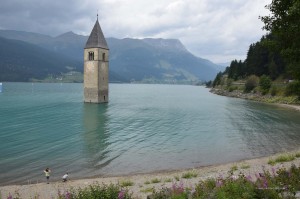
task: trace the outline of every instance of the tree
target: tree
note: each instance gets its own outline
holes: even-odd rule
[[[264,94],[268,93],[270,88],[271,88],[272,83],[271,79],[267,76],[266,75],[262,75],[260,78],[259,83],[260,88],[262,92],[262,94]]]
[[[249,92],[253,90],[254,88],[258,86],[258,84],[259,78],[257,76],[253,75],[249,76],[245,84],[245,92]]]
[[[213,82],[213,87],[214,87],[221,84],[222,72],[219,72],[216,76]]]
[[[281,54],[285,60],[287,64],[289,72],[296,79],[300,80],[300,27],[300,0],[272,0],[271,4],[270,4],[265,7],[271,11],[271,15],[267,16],[260,17],[264,24],[264,29],[270,32],[275,38],[272,42],[275,49],[279,49]]]

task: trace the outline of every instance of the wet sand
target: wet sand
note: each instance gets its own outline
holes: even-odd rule
[[[283,163],[279,163],[273,166],[266,163],[271,159],[281,154],[276,154],[272,156],[259,158],[224,164],[184,170],[160,172],[114,177],[97,178],[89,179],[70,180],[66,182],[54,182],[50,180],[49,184],[44,183],[21,185],[12,185],[0,187],[0,190],[2,198],[7,198],[9,194],[25,199],[34,198],[52,199],[58,197],[58,192],[63,193],[72,188],[86,187],[87,186],[96,183],[103,184],[108,184],[112,183],[115,184],[119,183],[120,184],[125,181],[131,181],[135,185],[127,187],[134,197],[141,199],[144,199],[151,194],[150,189],[154,187],[158,189],[163,187],[171,187],[173,183],[180,183],[175,179],[177,178],[187,187],[192,187],[200,181],[209,178],[216,178],[221,175],[224,176],[228,176],[228,171],[230,171],[232,167],[237,167],[237,171],[234,171],[234,175],[237,175],[241,172],[246,175],[250,175],[255,178],[255,174],[263,172],[263,168],[270,170],[274,167],[275,168],[285,167],[288,168],[293,164],[300,167],[300,158],[295,159],[294,161]],[[188,172],[192,172],[197,174],[197,177],[189,179],[182,178],[182,175]],[[161,181],[160,183],[151,183],[155,178]],[[295,153],[300,150],[289,152],[290,153]]]

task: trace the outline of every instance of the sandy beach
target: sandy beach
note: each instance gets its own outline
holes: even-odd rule
[[[270,159],[280,155],[279,153],[272,156],[265,157],[218,165],[197,168],[185,170],[171,171],[142,174],[124,176],[88,179],[70,180],[66,182],[54,182],[50,180],[50,184],[43,183],[20,185],[12,185],[0,187],[0,190],[2,198],[7,198],[9,194],[25,199],[34,198],[52,199],[58,197],[58,192],[63,193],[72,188],[84,187],[96,183],[103,184],[101,183],[108,184],[112,183],[114,184],[121,183],[125,181],[129,181],[133,182],[133,186],[128,186],[129,191],[133,193],[133,196],[140,199],[144,199],[151,194],[151,188],[171,187],[173,183],[177,183],[182,182],[187,187],[192,187],[201,180],[204,180],[208,178],[216,178],[221,175],[223,176],[227,176],[229,171],[234,167],[238,168],[234,173],[234,175],[239,175],[241,171],[243,174],[255,177],[255,174],[261,173],[264,168],[270,170],[274,167],[275,168],[285,167],[288,168],[293,164],[300,167],[300,159],[298,158],[291,162],[279,163],[273,166],[269,165],[268,162]],[[182,178],[182,175],[188,172],[192,172],[197,174],[197,177],[189,179]],[[155,179],[161,180],[159,183],[150,183]],[[295,153],[300,150],[289,152],[290,153]]]

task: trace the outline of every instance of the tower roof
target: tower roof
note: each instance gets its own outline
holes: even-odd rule
[[[109,49],[108,47],[102,31],[99,23],[97,18],[97,20],[88,39],[86,43],[85,49],[86,48],[98,48]]]

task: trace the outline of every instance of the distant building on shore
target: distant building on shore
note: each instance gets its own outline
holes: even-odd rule
[[[109,99],[109,89],[108,85],[109,79],[109,49],[98,21],[98,15],[97,20],[87,41],[86,45],[84,49],[84,102],[91,103],[107,103]]]

